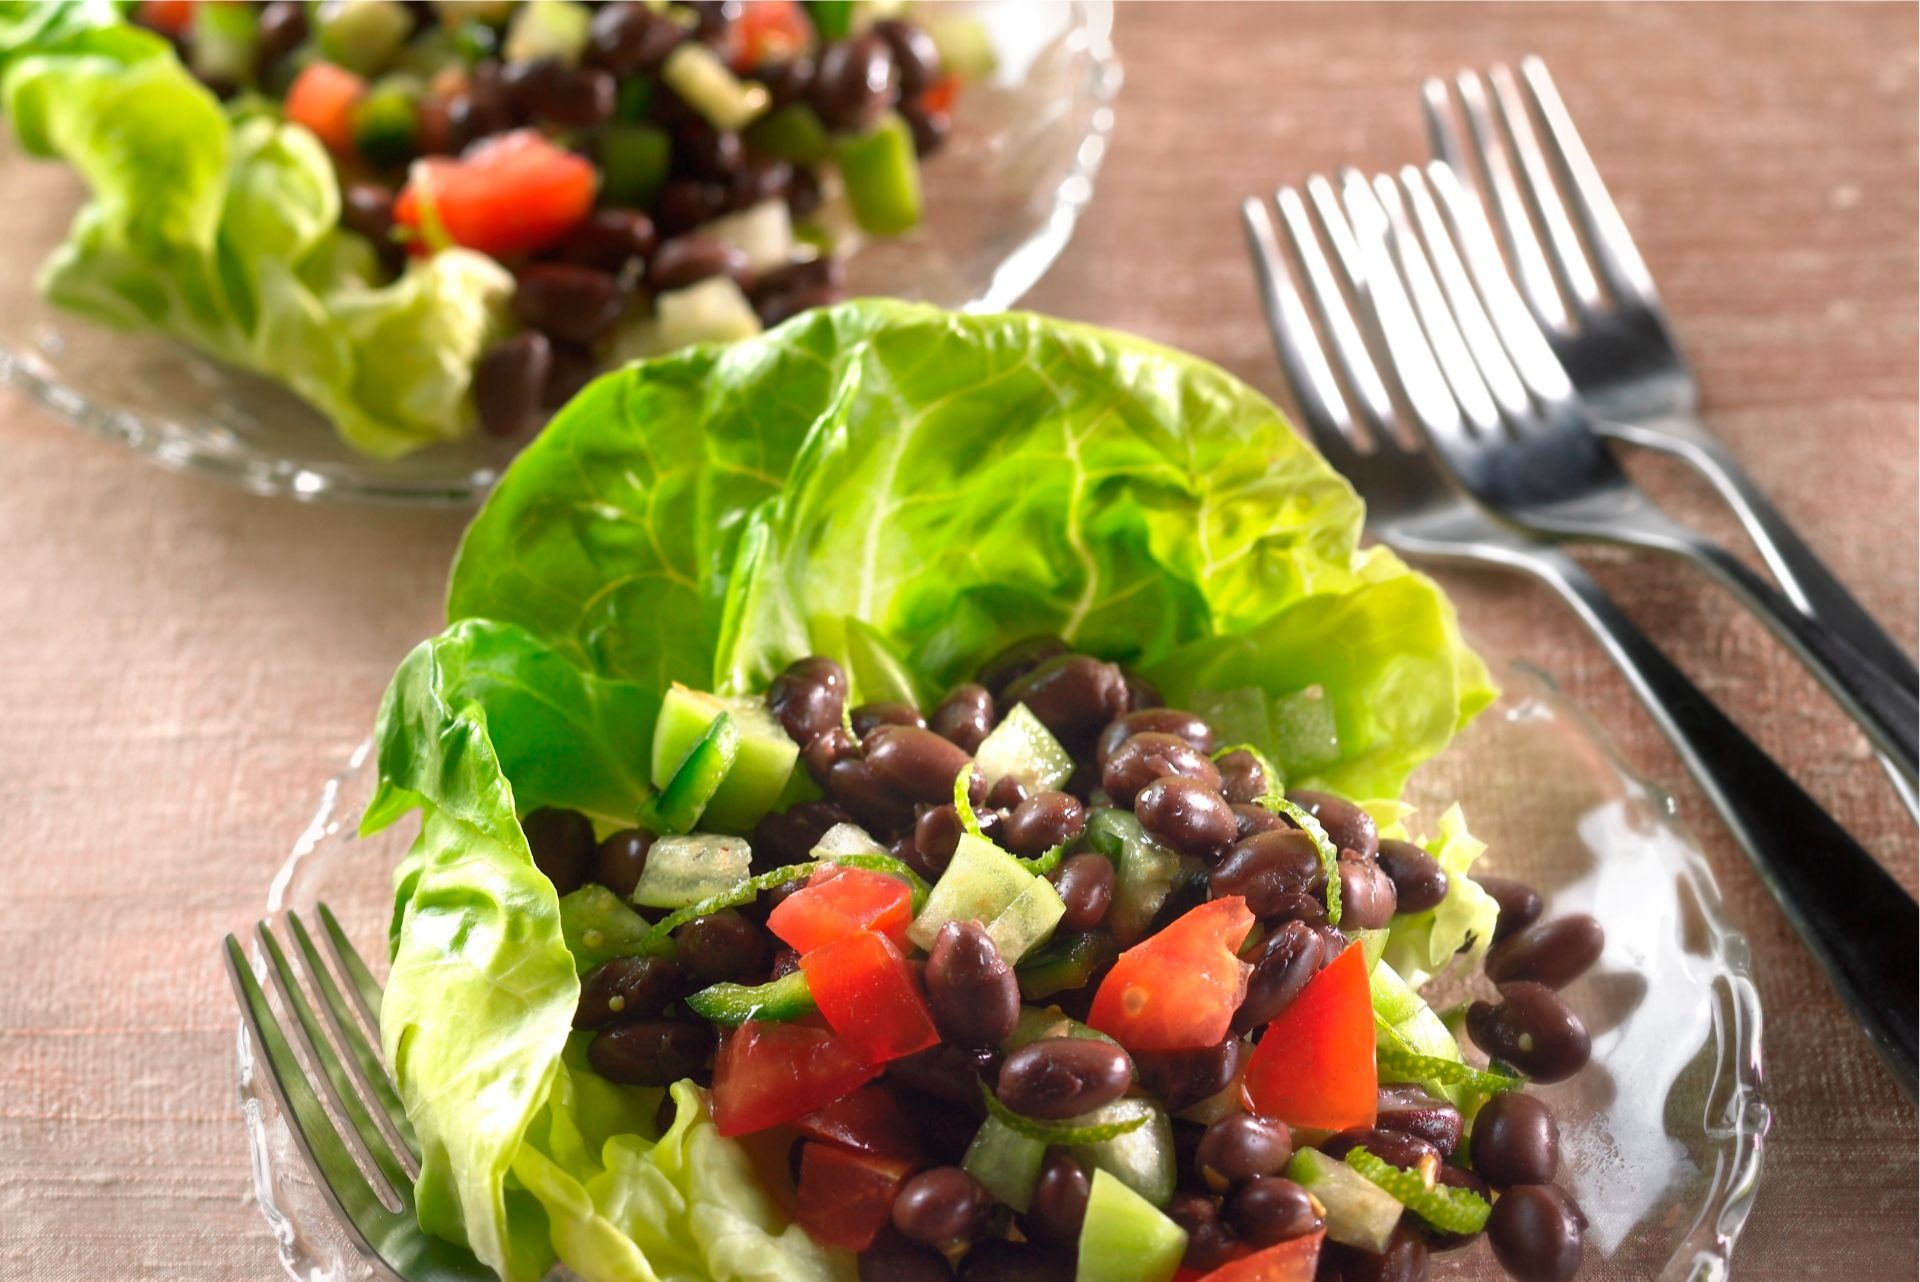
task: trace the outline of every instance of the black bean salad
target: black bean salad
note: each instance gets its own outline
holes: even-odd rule
[[[414,256],[455,245],[487,254],[513,270],[515,333],[489,346],[474,369],[473,394],[483,428],[502,437],[526,433],[608,365],[699,341],[736,339],[843,295],[845,256],[863,236],[899,236],[921,221],[918,162],[946,142],[960,86],[991,68],[992,52],[979,28],[960,15],[833,1],[479,0],[275,0],[267,4],[145,0],[134,20],[172,40],[187,68],[223,96],[262,94],[323,141],[338,170],[342,224],[377,246],[390,279]]]
[[[559,890],[571,947],[588,954],[575,1026],[592,1034],[586,1061],[611,1082],[656,1088],[689,1078],[709,1091],[718,1132],[771,1144],[793,1217],[821,1245],[857,1251],[864,1282],[1217,1279],[1222,1282],[1425,1279],[1433,1256],[1488,1238],[1498,1262],[1519,1282],[1560,1282],[1579,1269],[1586,1219],[1557,1183],[1561,1149],[1554,1115],[1524,1084],[1566,1081],[1589,1061],[1590,1036],[1558,992],[1598,960],[1604,933],[1590,916],[1542,919],[1542,897],[1519,882],[1475,877],[1499,908],[1484,971],[1493,991],[1458,1014],[1490,1066],[1465,1064],[1453,1029],[1381,960],[1390,928],[1447,900],[1451,875],[1426,847],[1387,835],[1360,804],[1285,783],[1257,748],[1217,742],[1214,729],[1117,666],[1043,638],[1008,648],[931,709],[881,701],[850,708],[842,666],[818,656],[788,666],[760,700],[731,700],[674,687],[661,711],[641,824],[600,837],[584,814],[546,808],[523,817],[533,859]]]

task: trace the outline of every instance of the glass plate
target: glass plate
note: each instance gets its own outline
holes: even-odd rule
[[[521,443],[479,435],[390,462],[365,458],[340,443],[323,417],[271,381],[220,364],[171,339],[111,330],[52,308],[39,298],[32,281],[61,241],[85,193],[79,178],[64,165],[28,160],[1,127],[0,131],[0,374],[76,425],[134,448],[166,467],[212,474],[264,494],[452,505],[471,504],[485,493]],[[1038,5],[1018,0],[965,0],[982,23],[999,59],[993,78],[968,90],[948,145],[925,169],[926,221],[913,236],[866,246],[849,264],[850,293],[906,297],[973,312],[1006,310],[1027,292],[1066,246],[1104,155],[1121,74],[1109,40],[1113,9],[1107,0]]]
[[[1560,1119],[1564,1181],[1590,1219],[1582,1282],[1634,1279],[1699,1282],[1729,1277],[1731,1254],[1759,1184],[1769,1112],[1761,1096],[1761,1018],[1745,940],[1728,927],[1709,868],[1662,792],[1631,774],[1597,728],[1535,670],[1507,668],[1507,693],[1412,782],[1416,832],[1458,798],[1476,834],[1491,843],[1485,867],[1539,887],[1553,913],[1589,911],[1606,924],[1607,946],[1599,964],[1566,994],[1593,1033],[1594,1063],[1573,1081],[1539,1090]],[[363,841],[353,831],[374,780],[364,745],[345,774],[327,786],[318,811],[269,888],[268,914],[329,903],[377,972],[382,972],[391,873],[412,837],[407,824]],[[296,1150],[243,1030],[238,1040],[238,1078],[258,1199],[290,1276],[311,1281],[379,1277],[344,1237]],[[1435,1276],[1451,1279],[1504,1279],[1483,1240],[1467,1251],[1433,1257]]]

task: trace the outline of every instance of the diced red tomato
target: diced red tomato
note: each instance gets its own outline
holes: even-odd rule
[[[890,1217],[891,1208],[899,1187],[914,1168],[906,1162],[851,1152],[822,1143],[810,1142],[803,1145],[794,1219],[822,1246],[858,1251],[869,1248]]]
[[[783,900],[768,916],[767,928],[801,955],[851,934],[869,929],[887,936],[897,947],[905,948],[905,933],[911,918],[909,887],[895,877],[865,869],[830,866],[811,876],[806,887]]]
[[[395,219],[418,232],[432,219],[451,242],[497,257],[531,253],[554,244],[591,212],[599,179],[588,159],[553,144],[535,130],[523,129],[480,143],[457,159],[438,157],[417,161],[395,204]]]
[[[137,10],[137,21],[139,25],[154,31],[174,35],[185,35],[192,24],[197,0],[142,0]]]
[[[744,73],[764,62],[784,61],[807,50],[813,41],[813,28],[797,0],[751,0],[740,8],[739,15],[728,29],[728,62],[735,71]]]
[[[307,65],[290,85],[284,106],[286,117],[314,133],[329,150],[342,155],[354,149],[353,114],[367,91],[367,81],[354,73],[329,62],[315,61]]]
[[[1233,1014],[1244,997],[1251,967],[1240,959],[1237,951],[1256,920],[1240,896],[1231,896],[1198,906],[1121,955],[1098,988],[1087,1023],[1135,1051],[1191,1049],[1218,1045],[1228,1034]]]
[[[823,1107],[861,1087],[880,1073],[879,1066],[867,1063],[833,1032],[794,1024],[750,1020],[725,1038],[715,1063],[713,1086],[713,1109],[716,1128],[722,1136],[741,1136],[787,1122]]]
[[[1364,949],[1350,945],[1335,961],[1312,978],[1297,998],[1267,1026],[1249,1062],[1244,1084],[1257,1110],[1280,1118],[1292,1126],[1335,1131],[1373,1125],[1376,1117],[1377,1091],[1374,1024]]]
[[[896,1098],[877,1086],[867,1086],[794,1121],[793,1128],[808,1137],[857,1152],[921,1165],[924,1161],[924,1153]]]
[[[946,114],[952,111],[960,86],[959,80],[954,75],[947,75],[942,77],[922,92],[918,100],[918,105],[930,114]]]
[[[1241,1256],[1204,1275],[1193,1273],[1193,1278],[1204,1278],[1204,1282],[1313,1282],[1324,1233],[1316,1232]],[[1183,1282],[1189,1272],[1183,1269],[1174,1282]]]
[[[848,935],[804,954],[799,963],[820,1013],[851,1050],[871,1064],[882,1064],[938,1044],[940,1037],[906,958],[886,937],[868,931]]]

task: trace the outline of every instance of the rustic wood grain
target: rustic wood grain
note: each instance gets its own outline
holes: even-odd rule
[[[65,1282],[87,1279],[270,1278],[278,1272],[250,1190],[231,1079],[233,1017],[214,942],[250,919],[319,786],[366,730],[383,682],[410,643],[436,626],[440,583],[460,522],[454,515],[296,506],[165,474],[0,393],[0,1277]],[[1276,395],[1280,385],[1250,288],[1233,207],[1241,194],[1351,161],[1380,167],[1421,156],[1414,90],[1421,75],[1531,51],[1545,55],[1642,245],[1704,377],[1712,420],[1820,551],[1910,646],[1916,635],[1916,12],[1910,5],[1199,6],[1126,4],[1117,31],[1129,74],[1114,151],[1080,236],[1030,301],[1038,308],[1130,329],[1205,355]],[[1741,1278],[1914,1277],[1916,1124],[1625,686],[1589,638],[1540,590],[1506,577],[1446,575],[1476,633],[1557,673],[1648,775],[1672,784],[1752,942],[1767,1015],[1768,1092],[1777,1116],[1765,1186],[1736,1262]],[[1634,615],[1911,886],[1916,841],[1853,732],[1754,623],[1678,567],[1615,554],[1592,561]],[[1676,511],[1732,535],[1698,483],[1668,467],[1645,474]]]

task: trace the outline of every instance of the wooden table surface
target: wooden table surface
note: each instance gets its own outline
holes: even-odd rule
[[[271,1278],[279,1271],[252,1198],[232,1083],[233,1012],[214,944],[249,921],[323,782],[366,731],[385,678],[412,642],[436,628],[440,583],[462,519],[456,514],[293,505],[166,473],[0,392],[0,1146],[0,1277],[24,1279]],[[1422,75],[1535,51],[1547,58],[1659,281],[1703,378],[1713,422],[1814,545],[1909,647],[1916,619],[1916,16],[1912,5],[1123,6],[1116,29],[1128,74],[1115,144],[1084,227],[1031,301],[1037,308],[1130,329],[1214,359],[1272,394],[1281,390],[1248,279],[1234,208],[1241,193],[1352,161],[1376,167],[1420,158],[1415,90]],[[1673,785],[1751,942],[1767,1016],[1768,1094],[1776,1115],[1763,1191],[1735,1263],[1740,1278],[1914,1277],[1916,1116],[1884,1077],[1765,894],[1599,648],[1541,590],[1505,577],[1448,574],[1467,621],[1484,638],[1559,675],[1648,775]],[[1617,554],[1590,558],[1629,611],[1911,886],[1916,838],[1854,733],[1758,626],[1679,567]],[[1729,526],[1695,481],[1658,467],[1647,474],[1675,510],[1725,533]]]

